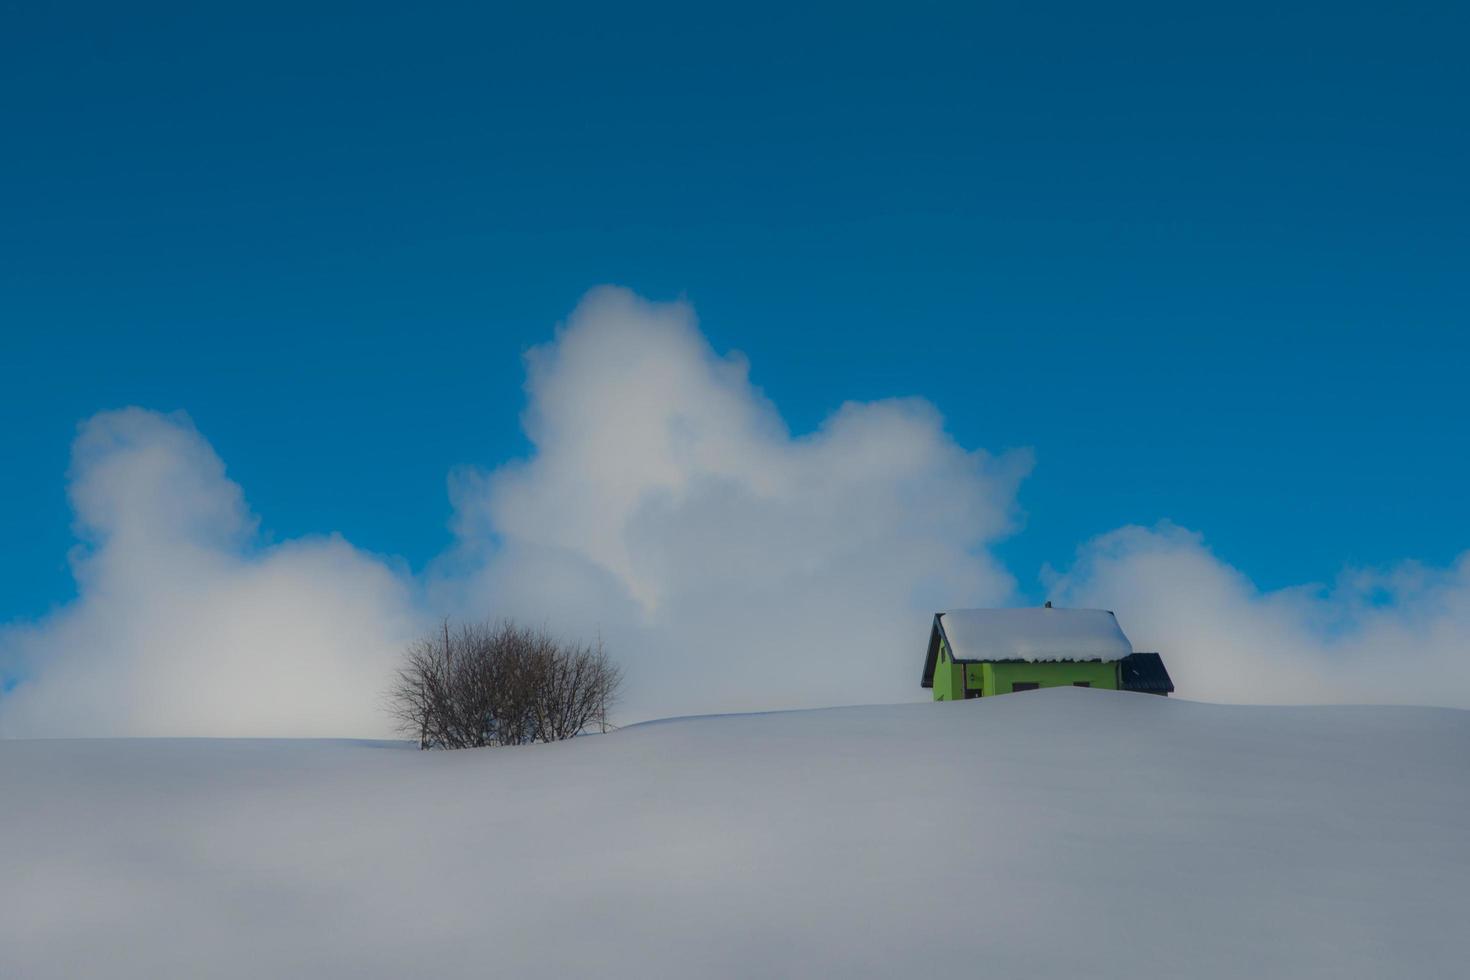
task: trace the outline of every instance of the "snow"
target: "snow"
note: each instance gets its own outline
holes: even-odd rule
[[[1422,708],[1217,706],[1135,694],[1064,688],[982,700],[679,719],[547,746],[424,754],[394,743],[222,740],[0,741],[0,975],[10,980],[74,977],[745,977],[758,976],[1087,978],[1427,978],[1464,976],[1463,922],[1470,876],[1470,712]]]
[[[1133,653],[1132,647],[1110,610],[1043,608],[953,610],[941,614],[942,625],[955,659],[997,661],[1010,660],[1033,661],[1092,660],[1116,661]]]

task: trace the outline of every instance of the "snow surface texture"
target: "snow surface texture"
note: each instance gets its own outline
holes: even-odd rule
[[[941,622],[955,658],[962,660],[1007,661],[1120,660],[1133,652],[1132,646],[1118,624],[1112,612],[1100,609],[1069,609],[1044,607],[1034,608],[952,610],[941,614]]]
[[[1432,978],[1465,976],[1463,925],[1470,874],[1470,713],[1442,708],[1220,706],[1068,688],[984,700],[671,720],[548,746],[423,754],[391,743],[209,740],[0,742],[0,972],[8,980],[69,977],[947,977]]]

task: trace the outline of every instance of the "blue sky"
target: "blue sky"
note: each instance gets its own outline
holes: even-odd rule
[[[708,11],[697,7],[542,7],[252,4],[9,9],[0,39],[0,331],[0,537],[0,621],[32,618],[72,596],[66,468],[79,422],[125,405],[189,412],[274,539],[335,530],[359,547],[422,566],[451,543],[446,474],[460,463],[491,467],[526,452],[522,352],[545,341],[591,286],[616,282],[655,300],[688,299],[716,351],[740,350],[794,432],[808,432],[845,401],[918,394],[934,402],[962,447],[1035,450],[1035,469],[1018,490],[1025,527],[994,550],[1033,599],[1043,564],[1067,567],[1081,543],[1123,525],[1168,519],[1195,530],[1262,589],[1332,579],[1342,568],[1415,559],[1442,566],[1469,545],[1470,417],[1465,395],[1470,242],[1467,15],[1462,5],[994,5]]]

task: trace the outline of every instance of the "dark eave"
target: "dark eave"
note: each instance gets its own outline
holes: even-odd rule
[[[933,678],[936,665],[941,632],[940,615],[936,614],[934,618],[923,670],[921,677],[921,688],[930,689],[933,685]]]

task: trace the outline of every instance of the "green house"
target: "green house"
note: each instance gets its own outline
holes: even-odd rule
[[[1049,687],[1072,686],[1138,691],[1166,696],[1175,689],[1159,654],[1135,652],[1110,610],[1053,608],[1050,601],[1042,608],[953,610],[935,613],[920,686],[932,690],[935,701],[967,699]]]

